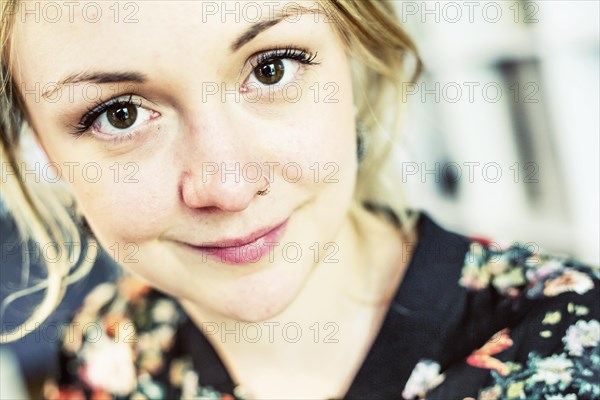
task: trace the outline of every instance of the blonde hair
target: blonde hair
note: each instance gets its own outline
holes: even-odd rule
[[[357,109],[357,119],[364,128],[368,145],[366,154],[360,165],[355,195],[355,206],[367,202],[389,207],[399,219],[402,231],[407,241],[414,241],[414,227],[418,214],[407,214],[408,208],[397,163],[399,156],[397,144],[400,137],[402,116],[404,111],[402,97],[402,84],[415,82],[422,70],[422,63],[415,44],[401,26],[392,1],[372,1],[354,0],[347,1],[323,0],[322,3],[344,41],[354,61],[354,96]],[[414,68],[410,77],[406,77],[407,61],[412,61]]]
[[[358,119],[366,132],[367,151],[360,166],[352,211],[363,202],[385,205],[392,209],[400,221],[404,235],[412,240],[416,215],[409,216],[399,177],[393,168],[394,148],[400,129],[401,84],[405,81],[414,81],[420,72],[421,64],[415,45],[401,27],[395,14],[392,2],[359,0],[355,1],[320,0],[326,14],[331,20],[353,59],[353,76]],[[15,174],[3,174],[0,184],[1,199],[15,220],[23,242],[31,240],[39,244],[50,244],[51,252],[46,263],[48,276],[43,285],[46,289],[45,297],[23,326],[33,326],[45,320],[55,309],[62,298],[68,284],[86,274],[93,263],[98,248],[92,238],[82,236],[72,211],[77,207],[69,192],[59,185],[33,184],[21,178],[21,167],[25,165],[22,136],[29,130],[27,111],[21,96],[10,75],[11,58],[13,46],[11,32],[18,0],[1,1],[0,54],[0,104],[1,108],[0,141],[0,160],[5,170],[12,169]],[[23,336],[22,329],[2,334],[0,342],[14,341]],[[413,57],[415,70],[411,78],[405,80],[405,63],[408,55]],[[82,243],[79,248],[68,248],[67,243]],[[89,254],[81,254],[83,248]]]

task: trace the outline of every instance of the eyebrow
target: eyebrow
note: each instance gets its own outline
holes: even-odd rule
[[[257,36],[264,31],[276,25],[286,18],[290,16],[289,9],[286,9],[287,13],[285,13],[280,10],[277,16],[272,19],[258,22],[254,24],[241,34],[237,39],[233,41],[230,47],[231,52],[234,52],[238,50]],[[310,8],[301,6],[297,4],[292,8],[296,13],[303,14],[310,13],[323,15],[327,15],[324,11],[319,8]]]
[[[262,32],[274,26],[280,22],[285,18],[280,17],[275,19],[259,22],[253,25],[249,28],[243,33],[237,39],[233,41],[230,47],[231,51],[234,52],[238,50],[257,36]]]
[[[102,84],[113,83],[118,83],[129,82],[142,84],[147,81],[146,75],[142,73],[133,71],[117,72],[99,72],[87,71],[87,72],[71,74],[61,80],[50,88],[49,88],[42,93],[43,98],[49,97],[59,90],[65,85],[69,84],[88,83]]]

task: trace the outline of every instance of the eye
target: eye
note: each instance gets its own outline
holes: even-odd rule
[[[124,99],[120,98],[113,99],[99,105],[90,110],[84,115],[72,134],[80,136],[88,132],[102,138],[116,139],[131,135],[135,131],[149,121],[161,115],[157,112],[141,106],[141,99],[136,102],[132,101],[132,95]]]
[[[91,125],[93,132],[97,134],[110,136],[121,135],[132,131],[146,122],[154,118],[157,113],[148,109],[132,103],[126,103],[122,104],[115,104],[110,106],[101,114],[97,118]]]
[[[250,62],[253,68],[244,85],[246,86],[263,87],[284,86],[297,78],[298,73],[301,69],[320,64],[314,61],[318,53],[312,53],[307,49],[301,49],[290,47],[277,48],[259,54]]]
[[[284,85],[293,79],[300,68],[299,62],[288,59],[272,59],[274,60],[269,60],[255,67],[248,81],[248,84],[253,84],[261,86],[270,86],[278,84]]]

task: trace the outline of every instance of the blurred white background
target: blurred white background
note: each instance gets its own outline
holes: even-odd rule
[[[420,50],[426,69],[417,86],[407,86],[406,100],[409,110],[406,120],[406,158],[401,166],[412,204],[428,212],[447,227],[465,234],[483,236],[503,245],[516,242],[531,243],[532,248],[568,255],[596,265],[600,264],[599,247],[599,108],[600,42],[598,1],[509,1],[394,1],[403,22]]]

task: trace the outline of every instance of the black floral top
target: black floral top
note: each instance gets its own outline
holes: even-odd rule
[[[497,244],[445,231],[422,212],[418,225],[418,242],[405,275],[395,294],[382,326],[345,397],[349,399],[580,399],[600,399],[600,271],[572,260],[535,253],[517,244],[501,250]],[[92,291],[65,333],[60,374],[45,385],[45,396],[49,398],[138,399],[226,399],[245,398],[243,388],[235,384],[224,365],[204,335],[188,318],[175,300],[125,276],[115,284],[102,284]]]

